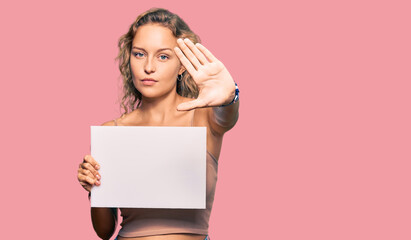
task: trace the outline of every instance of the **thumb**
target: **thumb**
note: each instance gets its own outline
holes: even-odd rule
[[[200,99],[195,99],[195,100],[182,103],[177,106],[177,110],[180,111],[186,111],[206,106],[202,100]]]

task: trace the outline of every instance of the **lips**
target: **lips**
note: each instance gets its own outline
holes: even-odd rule
[[[146,78],[142,80],[141,80],[143,84],[144,85],[149,86],[153,85],[157,82],[159,81],[150,78]]]
[[[158,81],[150,78],[146,78],[141,81],[151,81],[156,82]]]

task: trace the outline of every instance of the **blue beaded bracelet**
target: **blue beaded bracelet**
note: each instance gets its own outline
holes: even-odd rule
[[[239,90],[236,82],[235,85],[235,89],[236,87],[235,92],[235,96],[233,100],[228,104],[224,105],[219,106],[222,107],[228,106],[238,101],[239,97]]]

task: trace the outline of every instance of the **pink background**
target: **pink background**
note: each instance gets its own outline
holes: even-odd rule
[[[227,3],[221,1],[65,1],[29,1],[1,4],[1,90],[2,194],[1,201],[3,225],[1,239],[20,239],[41,236],[45,239],[98,239],[91,225],[87,195],[76,180],[77,168],[84,155],[89,153],[90,125],[97,125],[120,116],[118,100],[120,91],[119,71],[115,62],[118,38],[125,32],[138,14],[154,6],[163,7],[179,14],[201,38],[203,43],[226,65],[240,87],[240,119],[236,127],[226,135],[220,160],[217,190],[209,228],[211,239],[316,239],[411,239],[410,145],[411,141],[410,87],[411,73],[410,1],[280,1],[271,3],[259,0]]]

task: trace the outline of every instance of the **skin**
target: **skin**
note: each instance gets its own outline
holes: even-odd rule
[[[230,103],[234,97],[235,91],[234,81],[225,66],[203,46],[199,44],[194,45],[189,39],[177,39],[168,28],[155,24],[148,24],[139,27],[133,41],[130,63],[134,85],[142,94],[142,100],[141,107],[128,114],[123,114],[117,121],[117,125],[124,126],[189,126],[193,115],[192,110],[196,109],[194,117],[194,126],[207,126],[207,150],[218,159],[220,152],[224,133],[231,129],[237,121],[238,117],[239,102],[225,107],[218,107],[224,104]],[[118,216],[117,209],[101,208],[91,208],[91,212],[93,227],[100,238],[109,239],[115,231]],[[98,162],[91,155],[85,155],[78,169],[78,179],[83,188],[90,192],[92,187],[100,185],[102,178],[98,172],[99,168]],[[178,74],[182,74],[184,71],[188,71],[195,81],[200,90],[199,97],[195,100],[183,97],[177,94],[176,90]],[[119,236],[118,239],[163,240],[203,240],[206,236],[193,234],[168,234],[164,235],[130,238],[123,238]],[[141,80],[147,78],[158,80],[153,86],[145,86]],[[102,124],[104,126],[115,126],[114,121],[109,121]]]

